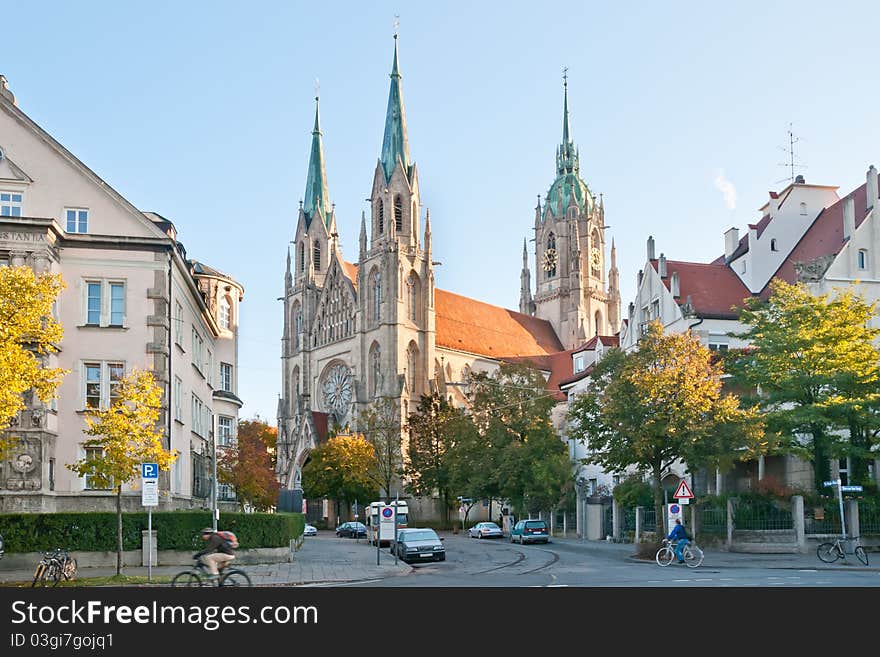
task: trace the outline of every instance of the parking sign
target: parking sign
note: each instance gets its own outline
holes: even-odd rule
[[[158,478],[159,469],[157,463],[142,463],[142,479],[153,479]]]

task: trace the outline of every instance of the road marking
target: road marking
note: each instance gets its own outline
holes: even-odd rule
[[[816,569],[803,569],[798,571],[798,572],[809,573],[815,573],[819,571]]]

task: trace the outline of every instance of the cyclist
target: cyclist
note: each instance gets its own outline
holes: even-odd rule
[[[211,528],[204,528],[200,533],[201,538],[207,542],[205,549],[195,554],[194,558],[199,559],[207,566],[209,573],[209,579],[214,580],[218,579],[220,569],[228,565],[231,561],[235,559],[234,549],[230,546],[227,540],[217,532]]]
[[[683,551],[684,546],[689,542],[684,526],[681,523],[680,519],[676,518],[674,527],[667,537],[668,540],[677,542],[676,543],[675,553],[678,563],[684,564]]]

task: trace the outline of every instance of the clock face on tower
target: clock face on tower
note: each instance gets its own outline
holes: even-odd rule
[[[598,270],[600,269],[601,261],[601,253],[597,247],[592,247],[590,257],[592,269]]]
[[[338,420],[344,418],[348,411],[352,396],[352,379],[350,370],[345,366],[340,364],[333,367],[328,371],[321,386],[324,406],[327,410],[335,415]]]
[[[557,262],[557,257],[555,248],[549,248],[545,250],[542,261],[542,265],[545,271],[551,271],[555,269]]]

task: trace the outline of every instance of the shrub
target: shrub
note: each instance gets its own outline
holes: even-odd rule
[[[614,488],[613,493],[614,498],[622,508],[627,509],[634,508],[638,506],[649,507],[653,507],[653,494],[650,483],[644,481],[638,476],[630,476]]]
[[[63,547],[73,551],[116,551],[117,514],[112,512],[85,512],[87,513],[0,514],[0,532],[3,536],[8,552],[33,552]],[[304,518],[301,513],[225,513],[221,515],[220,528],[235,532],[242,548],[271,547],[286,547],[291,539],[303,534]],[[153,513],[151,526],[157,531],[158,548],[164,550],[194,550],[202,544],[198,536],[199,530],[212,524],[210,511],[170,511]],[[141,548],[141,531],[147,529],[147,513],[123,513],[123,550],[136,550]]]

